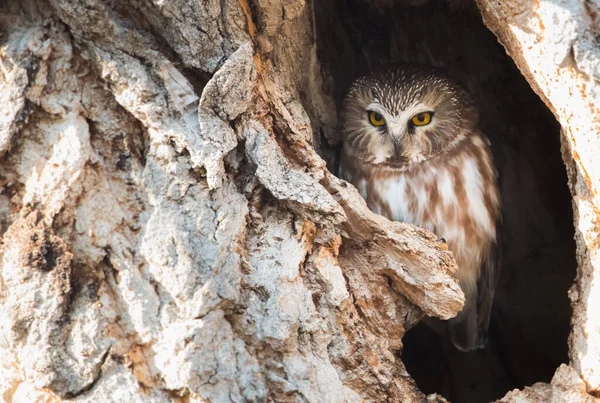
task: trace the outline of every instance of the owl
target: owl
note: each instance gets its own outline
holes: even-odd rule
[[[479,127],[479,114],[472,99],[458,83],[437,70],[414,66],[404,66],[375,72],[355,80],[344,101],[340,119],[343,146],[339,176],[356,186],[371,210],[392,220],[410,223],[427,229],[445,240],[447,247],[453,254],[458,266],[456,274],[466,299],[463,310],[454,318],[448,321],[450,339],[455,347],[463,352],[485,347],[496,280],[499,272],[497,248],[498,242],[498,228],[501,212],[496,172],[488,140]]]

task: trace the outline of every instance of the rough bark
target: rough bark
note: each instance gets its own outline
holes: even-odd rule
[[[304,1],[256,0],[188,1],[30,0],[6,2],[0,10],[0,154],[0,223],[2,232],[0,280],[0,396],[6,401],[216,401],[445,401],[437,395],[424,396],[407,373],[401,360],[402,336],[425,315],[447,319],[461,310],[464,299],[453,273],[456,267],[450,253],[441,250],[433,234],[413,226],[391,222],[371,212],[355,189],[328,171],[323,150],[336,142],[334,102],[322,89],[326,85],[317,60],[313,5]],[[563,21],[574,30],[563,58],[555,57],[552,71],[536,61],[534,52],[545,53],[545,41],[562,36],[526,24],[552,17],[543,7],[508,12],[510,2],[478,2],[484,17],[532,84],[559,118],[564,128],[564,153],[576,210],[579,274],[571,295],[575,308],[571,346],[571,366],[560,367],[552,384],[506,395],[505,401],[518,401],[519,393],[561,399],[568,394],[579,397],[589,392],[598,391],[598,314],[588,310],[594,298],[593,277],[598,263],[598,168],[593,165],[594,146],[598,154],[598,111],[592,106],[597,93],[594,47],[587,39],[596,29],[593,10],[583,8]]]
[[[406,401],[422,397],[394,353],[400,349],[403,332],[426,314],[448,319],[461,309],[463,296],[452,274],[456,267],[450,255],[439,248],[433,235],[412,226],[390,222],[370,212],[355,190],[330,174],[312,146],[311,126],[295,88],[309,81],[297,70],[313,49],[309,8],[301,1],[284,6],[284,18],[277,4],[259,4],[252,12],[246,2],[131,2],[127,6],[106,1],[56,1],[49,4],[12,2],[3,11],[2,94],[6,112],[2,115],[3,244],[1,301],[3,308],[1,394],[6,401],[171,401],[177,397],[198,401],[356,401],[389,397]],[[262,36],[258,37],[250,13],[261,20]],[[277,66],[267,55],[278,54]]]

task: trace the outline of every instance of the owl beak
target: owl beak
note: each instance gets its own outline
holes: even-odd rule
[[[391,133],[391,140],[394,147],[394,153],[396,157],[400,157],[402,152],[401,137],[401,131],[395,131]]]
[[[392,137],[392,141],[394,148],[394,153],[396,157],[398,157],[400,156],[402,152],[402,148],[400,142],[400,141],[398,138]]]

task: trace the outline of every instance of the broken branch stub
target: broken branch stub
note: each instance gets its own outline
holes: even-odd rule
[[[350,249],[357,248],[361,250],[359,256],[365,266],[390,279],[395,289],[430,316],[445,319],[453,318],[462,308],[464,303],[464,295],[452,274],[456,271],[456,264],[450,253],[443,251],[437,244],[436,237],[427,231],[409,224],[392,222],[370,211],[365,202],[354,187],[328,173],[326,179],[329,189],[346,211],[349,220],[342,227]]]

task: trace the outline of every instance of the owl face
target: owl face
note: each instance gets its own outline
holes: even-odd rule
[[[348,156],[358,158],[365,162],[399,167],[429,159],[457,143],[468,131],[476,128],[478,124],[477,112],[470,98],[459,85],[439,72],[413,67],[405,67],[392,70],[382,70],[360,78],[354,82],[344,102],[341,118],[341,125],[344,144],[344,151]]]

